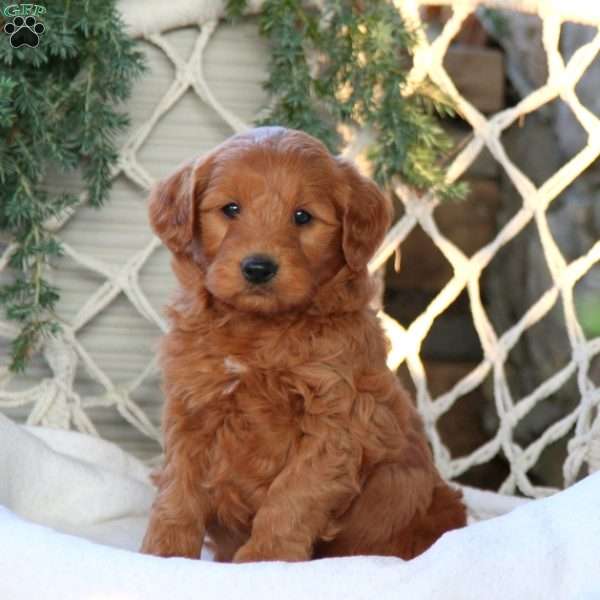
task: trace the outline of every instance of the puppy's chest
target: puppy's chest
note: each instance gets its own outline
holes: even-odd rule
[[[218,360],[211,359],[210,382],[204,388],[204,396],[201,383],[196,411],[197,426],[205,449],[205,463],[202,471],[206,486],[216,494],[223,494],[227,488],[231,493],[233,489],[242,496],[248,498],[266,488],[283,468],[294,451],[302,432],[303,400],[296,390],[286,382],[286,374],[275,370],[253,367],[231,356],[225,356],[220,365]]]

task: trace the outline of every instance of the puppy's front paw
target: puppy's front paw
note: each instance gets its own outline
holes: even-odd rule
[[[140,548],[141,553],[164,557],[184,557],[197,559],[199,557],[202,545],[202,540],[198,533],[185,528],[177,528],[155,527],[148,530]]]
[[[171,535],[169,536],[156,531],[148,531],[143,540],[140,550],[141,553],[150,555],[166,557],[171,556],[177,556],[177,544]]]
[[[140,548],[140,552],[144,554],[159,556],[164,556],[166,550],[163,545],[159,539],[150,537],[147,534],[144,539]]]
[[[247,543],[238,549],[233,558],[233,563],[256,562],[264,560],[252,545],[251,543]]]
[[[233,558],[234,563],[270,561],[283,561],[294,562],[308,560],[310,559],[309,552],[299,548],[294,548],[291,544],[290,546],[276,545],[261,545],[257,544],[250,539],[246,544],[239,548]]]

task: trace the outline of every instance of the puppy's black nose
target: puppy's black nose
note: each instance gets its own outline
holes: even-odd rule
[[[272,259],[267,256],[261,255],[252,255],[245,258],[241,263],[241,270],[246,280],[254,284],[262,284],[267,282],[274,277],[278,270],[278,266]]]

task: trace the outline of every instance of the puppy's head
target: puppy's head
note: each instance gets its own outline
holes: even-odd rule
[[[258,128],[229,139],[209,155],[186,165],[153,189],[150,205],[150,219],[154,230],[178,260],[192,261],[204,274],[205,287],[210,294],[238,310],[266,314],[296,309],[309,305],[317,289],[345,267],[355,274],[364,275],[368,261],[382,240],[391,218],[390,204],[372,181],[360,175],[350,163],[332,157],[319,141],[302,132],[278,128]]]

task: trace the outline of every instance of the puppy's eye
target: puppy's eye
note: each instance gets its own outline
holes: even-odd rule
[[[296,210],[294,213],[294,220],[295,224],[300,225],[305,225],[310,222],[313,218],[311,214],[304,210]]]
[[[222,212],[230,219],[236,218],[240,213],[240,206],[237,204],[232,202],[222,207]]]

